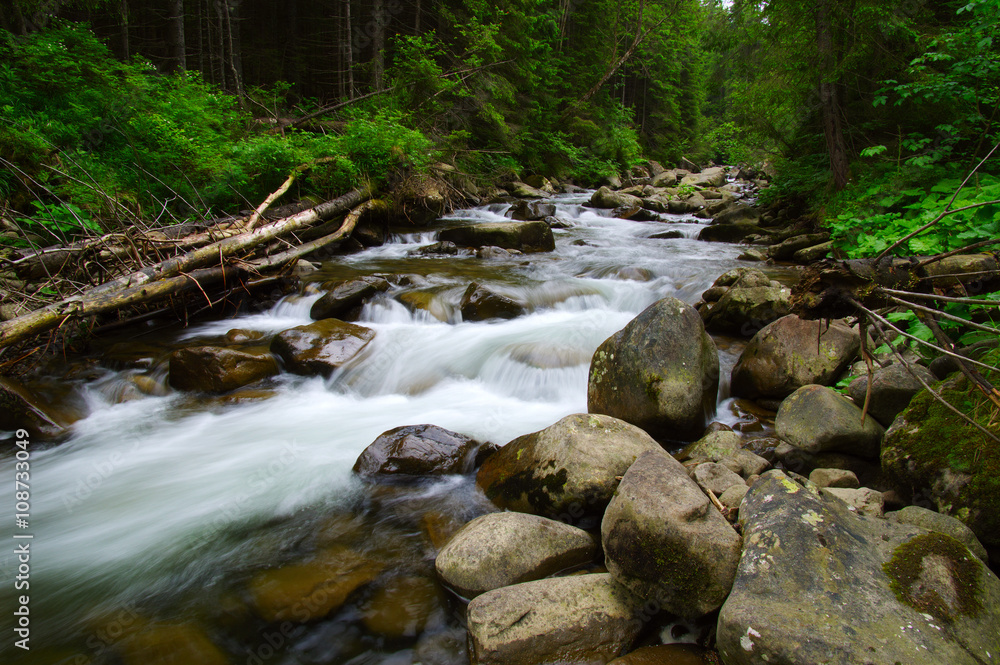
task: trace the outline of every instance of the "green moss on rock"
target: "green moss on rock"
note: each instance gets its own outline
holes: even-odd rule
[[[890,581],[890,585],[898,600],[922,613],[930,614],[944,621],[951,622],[961,615],[974,617],[983,609],[979,599],[980,587],[979,578],[982,565],[962,543],[951,537],[940,533],[927,533],[913,538],[895,549],[892,558],[882,566]]]

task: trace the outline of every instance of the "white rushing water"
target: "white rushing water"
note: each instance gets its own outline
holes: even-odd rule
[[[586,411],[586,385],[590,356],[601,342],[658,299],[672,295],[693,304],[717,276],[736,265],[739,247],[695,241],[700,220],[672,215],[669,223],[624,221],[581,206],[586,197],[559,196],[557,212],[574,226],[556,231],[557,251],[504,261],[483,261],[470,256],[411,258],[411,250],[434,241],[433,233],[399,235],[389,244],[337,260],[360,273],[400,271],[423,274],[418,288],[436,293],[446,320],[402,306],[397,287],[365,307],[360,322],[377,333],[362,355],[328,380],[281,375],[269,399],[232,404],[175,394],[114,403],[100,382],[83,387],[92,412],[75,426],[68,442],[32,454],[32,589],[38,588],[37,630],[56,635],[99,609],[210,582],[229,567],[263,565],[238,535],[241,529],[351,502],[359,488],[350,471],[358,454],[382,432],[403,425],[430,423],[500,445],[521,434],[545,428],[567,414]],[[199,325],[186,331],[178,340],[213,340],[234,328],[272,333],[308,322],[313,296],[290,298],[265,313]],[[456,305],[470,280],[466,274],[530,304],[530,313],[509,321],[461,322]],[[505,221],[503,205],[456,212],[448,220]],[[8,554],[0,556],[5,579],[12,579],[16,561]],[[649,239],[650,234],[677,229],[686,237],[672,240]],[[12,500],[0,506],[0,520],[14,523]],[[3,485],[13,486],[11,463],[4,461]]]

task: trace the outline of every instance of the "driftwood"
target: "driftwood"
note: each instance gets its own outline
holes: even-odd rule
[[[369,201],[372,192],[366,188],[354,190],[343,196],[290,216],[197,248],[120,276],[11,320],[0,322],[0,349],[63,325],[67,321],[111,312],[133,305],[149,303],[186,291],[199,290],[208,298],[205,287],[231,283],[235,287],[248,269],[260,272],[279,270],[292,261],[320,247],[331,245],[348,237],[363,213],[375,206]],[[349,212],[347,218],[338,231],[306,245],[294,248],[278,255],[256,259],[252,256],[277,238]]]

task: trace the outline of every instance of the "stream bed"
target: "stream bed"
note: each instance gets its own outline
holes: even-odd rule
[[[572,226],[555,231],[556,251],[487,261],[468,251],[449,256],[418,256],[413,251],[436,241],[436,230],[394,235],[387,244],[329,262],[309,277],[303,295],[288,297],[266,312],[198,324],[164,337],[136,339],[108,350],[72,388],[89,415],[74,424],[69,439],[55,447],[33,449],[31,463],[31,655],[14,648],[9,638],[0,643],[0,659],[8,663],[280,663],[284,664],[467,663],[461,601],[437,585],[432,564],[438,547],[463,522],[493,509],[469,476],[371,484],[359,481],[350,470],[357,456],[382,432],[402,425],[433,424],[499,445],[587,409],[587,377],[591,356],[598,345],[658,299],[671,295],[693,305],[718,276],[739,264],[740,246],[696,241],[703,219],[665,214],[663,223],[626,221],[583,206],[590,193],[554,197],[558,215]],[[357,322],[377,332],[362,354],[327,379],[283,374],[267,382],[220,398],[147,388],[165,385],[165,354],[177,346],[220,343],[233,328],[267,336],[306,322],[324,283],[373,273],[408,276],[364,307]],[[265,619],[261,610],[267,573],[284,567],[290,587],[305,587],[317,570],[343,562],[347,556],[366,572],[342,604],[304,610],[310,621]],[[510,320],[462,322],[457,302],[473,280],[528,304],[529,313]],[[723,382],[716,420],[737,428],[754,420],[727,399],[729,373],[744,342],[717,337]],[[453,212],[439,224],[506,221],[504,204]],[[14,579],[18,563],[9,546],[0,557],[4,580]],[[13,456],[3,457],[3,486],[13,486]],[[18,594],[9,585],[0,591],[4,608],[14,606]],[[13,500],[0,506],[0,520],[14,524]],[[682,238],[654,239],[650,235],[679,229]]]

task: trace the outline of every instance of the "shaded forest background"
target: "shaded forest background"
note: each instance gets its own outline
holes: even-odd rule
[[[8,228],[4,243],[24,243],[24,228],[43,238],[105,232],[133,223],[179,221],[255,206],[298,165],[323,160],[296,184],[295,194],[329,198],[364,180],[382,188],[443,163],[476,188],[537,174],[594,186],[647,160],[742,164],[776,177],[764,201],[781,198],[830,227],[847,254],[872,255],[936,210],[1000,139],[1000,50],[996,44],[999,0],[944,1],[790,0],[715,2],[708,0],[509,0],[490,4],[476,0],[294,0],[278,3],[255,0],[17,0],[0,8],[0,195]],[[929,253],[1000,235],[1000,207],[982,206],[897,249],[901,253]],[[962,198],[965,203],[1000,198],[996,160],[985,162]]]

